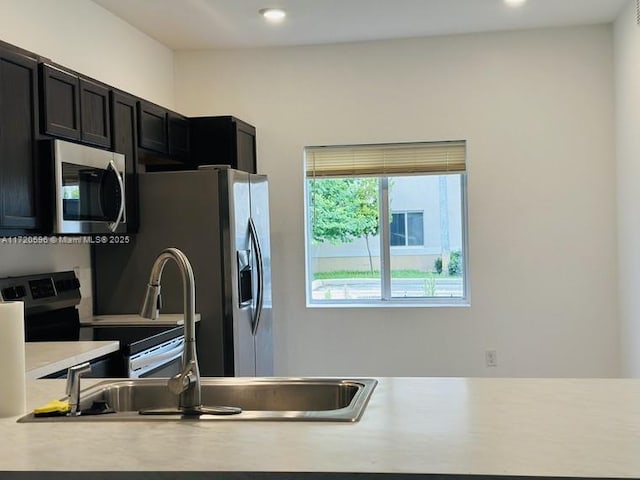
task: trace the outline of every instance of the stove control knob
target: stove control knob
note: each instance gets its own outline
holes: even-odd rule
[[[26,291],[24,286],[19,285],[17,286],[8,287],[2,290],[2,299],[6,301],[9,300],[16,300],[21,298],[26,295]]]
[[[76,277],[72,279],[64,279],[55,281],[56,291],[60,292],[79,289],[80,285],[79,281]]]
[[[14,300],[18,298],[18,292],[16,291],[16,287],[8,287],[2,290],[2,298],[5,300]]]

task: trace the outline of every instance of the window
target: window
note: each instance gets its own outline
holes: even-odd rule
[[[305,148],[306,180],[306,202],[307,304],[312,305],[363,305],[418,304],[423,305],[468,304],[468,287],[466,233],[466,181],[465,142],[426,143],[309,147]]]
[[[423,212],[393,212],[390,227],[390,246],[418,246],[424,244],[424,233]]]

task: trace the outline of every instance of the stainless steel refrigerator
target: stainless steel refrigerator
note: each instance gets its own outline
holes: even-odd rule
[[[94,244],[92,250],[94,314],[138,313],[153,261],[164,248],[175,247],[185,252],[193,267],[196,286],[196,311],[201,316],[197,326],[197,351],[201,374],[205,376],[273,376],[273,356],[268,184],[267,177],[222,167],[203,167],[195,171],[146,173],[139,175],[140,228],[138,234],[130,236],[130,241],[116,244]],[[169,261],[162,275],[162,313],[181,313],[183,308],[182,283],[177,268]]]

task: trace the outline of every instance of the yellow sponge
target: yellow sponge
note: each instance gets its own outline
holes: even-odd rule
[[[68,400],[53,400],[40,407],[33,410],[34,416],[50,416],[63,415],[67,414],[70,410],[70,405]]]

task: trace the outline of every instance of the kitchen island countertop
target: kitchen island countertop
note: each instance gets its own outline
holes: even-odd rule
[[[10,479],[13,473],[31,471],[33,476],[16,474],[15,478],[63,478],[45,472],[77,472],[64,478],[92,478],[85,472],[104,472],[99,478],[171,479],[176,478],[247,479],[310,478],[345,479],[349,473],[386,473],[378,478],[407,479],[411,474],[491,477],[510,476],[616,478],[640,478],[640,380],[622,379],[510,379],[488,378],[381,378],[359,423],[215,421],[16,423],[17,417],[0,420],[0,438],[6,439],[0,452],[0,477]],[[64,380],[39,380],[28,382],[28,408],[33,408],[63,393]],[[83,386],[96,382],[88,379]]]

